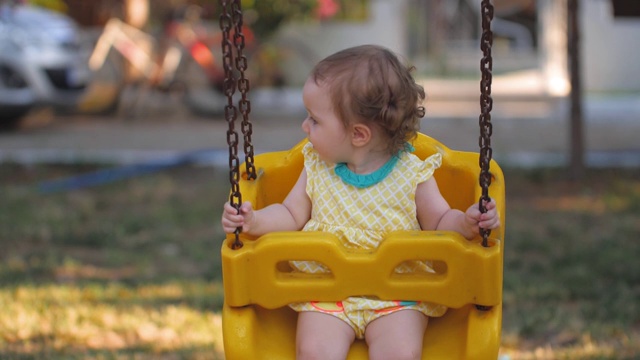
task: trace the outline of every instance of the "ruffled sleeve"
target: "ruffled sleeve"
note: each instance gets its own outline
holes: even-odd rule
[[[317,153],[314,149],[312,144],[309,142],[302,148],[302,152],[304,157],[304,167],[307,173],[306,191],[310,198],[313,198],[314,187],[312,175],[315,172],[319,158]]]
[[[439,152],[430,156],[423,161],[418,164],[417,173],[416,179],[418,184],[426,181],[432,177],[435,170],[441,166],[442,162],[442,156]]]
[[[314,149],[312,144],[310,142],[306,144],[303,146],[302,151],[304,158],[304,164],[305,168],[312,168],[315,163],[317,162],[318,158],[318,156]]]

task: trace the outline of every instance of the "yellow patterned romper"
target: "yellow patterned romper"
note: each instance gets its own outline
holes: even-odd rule
[[[376,184],[362,188],[344,182],[336,173],[334,164],[329,164],[322,161],[309,142],[303,149],[305,167],[307,174],[306,190],[312,202],[311,218],[302,231],[324,231],[333,233],[343,240],[346,247],[358,249],[371,249],[377,247],[386,234],[394,230],[420,230],[416,215],[415,192],[418,184],[429,179],[441,164],[441,154],[435,154],[423,161],[416,156],[404,151],[397,155],[397,162],[388,175]],[[318,302],[296,303],[289,306],[297,311],[317,311],[333,315],[348,323],[355,330],[357,338],[363,338],[366,325],[379,317],[402,309],[414,309],[432,317],[442,316],[446,311],[446,306],[422,302],[406,301],[386,301],[362,297],[350,297],[338,303]],[[308,261],[292,261],[291,265],[298,271],[309,273],[320,273],[330,271],[320,263]],[[434,272],[426,262],[411,261],[401,264],[395,271],[402,272],[426,271]]]

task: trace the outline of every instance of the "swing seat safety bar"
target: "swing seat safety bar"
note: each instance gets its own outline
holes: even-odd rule
[[[378,249],[367,251],[346,249],[334,235],[321,232],[280,232],[267,234],[254,241],[247,241],[242,249],[234,250],[225,245],[222,250],[223,270],[225,277],[225,301],[231,306],[259,305],[268,309],[274,309],[294,302],[309,301],[339,301],[351,296],[366,295],[386,299],[426,301],[445,305],[450,308],[459,308],[467,304],[495,306],[501,303],[502,267],[500,250],[498,246],[483,248],[479,244],[470,242],[453,232],[396,231],[392,233],[383,241]],[[320,262],[330,269],[332,273],[322,274],[309,274],[291,271],[287,265],[289,260],[300,260]],[[426,272],[401,274],[394,272],[395,267],[408,260],[427,260],[433,262],[436,269],[435,273]]]

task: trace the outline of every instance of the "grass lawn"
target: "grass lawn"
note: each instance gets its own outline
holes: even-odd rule
[[[223,236],[219,221],[221,205],[229,191],[227,171],[187,166],[97,187],[50,194],[38,193],[36,184],[49,180],[92,171],[94,167],[33,166],[0,165],[0,359],[223,359],[219,312],[222,302],[219,249]],[[566,180],[560,170],[547,169],[531,171],[505,169],[508,206],[504,282],[503,354],[505,359],[640,359],[640,187],[640,173],[636,170],[591,170],[586,181],[577,184]]]

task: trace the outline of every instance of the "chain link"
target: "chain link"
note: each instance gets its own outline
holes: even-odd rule
[[[220,0],[222,11],[220,17],[220,28],[222,32],[222,61],[225,74],[225,79],[223,85],[223,91],[227,99],[227,103],[224,110],[225,118],[228,124],[227,141],[229,148],[229,177],[231,188],[229,201],[239,214],[242,201],[240,189],[240,176],[238,152],[239,135],[235,129],[235,123],[238,116],[238,110],[242,115],[242,130],[244,137],[244,148],[248,179],[256,179],[253,149],[251,142],[252,128],[248,118],[251,109],[248,94],[250,87],[249,80],[244,76],[247,68],[247,60],[243,53],[245,44],[242,30],[243,22],[240,0],[234,0],[228,1]],[[241,248],[243,244],[239,237],[242,228],[237,228],[234,233],[235,240],[231,247],[235,249]],[[238,87],[241,97],[237,108],[235,105],[233,97]],[[234,70],[234,65],[239,74],[239,79],[237,79]],[[236,51],[236,56],[234,62],[234,47]],[[231,33],[233,29],[233,43]]]
[[[493,104],[493,100],[491,96],[492,70],[492,58],[491,51],[493,40],[493,34],[491,28],[491,23],[494,13],[494,9],[490,0],[482,0],[481,7],[482,25],[481,48],[483,55],[480,65],[482,75],[480,87],[481,87],[480,105],[481,109],[481,114],[479,118],[480,132],[479,142],[480,150],[479,162],[480,168],[479,183],[482,190],[482,194],[479,200],[479,208],[482,213],[486,212],[485,204],[491,200],[488,194],[488,190],[491,183],[490,163],[492,158],[491,137],[493,129],[491,121],[491,112]],[[482,246],[487,247],[490,230],[481,228],[480,233],[482,237]]]
[[[238,106],[239,111],[242,115],[242,131],[244,138],[244,149],[247,178],[250,180],[256,179],[256,170],[254,164],[254,151],[251,139],[252,135],[252,125],[249,119],[249,114],[251,110],[251,104],[248,98],[248,94],[250,89],[250,83],[244,74],[248,67],[248,62],[246,57],[243,53],[245,46],[245,37],[243,33],[243,17],[240,0],[233,0],[231,4],[232,16],[232,20],[235,30],[233,40],[236,50],[236,55],[235,62],[236,68],[239,73],[238,85],[238,89],[241,95]]]

